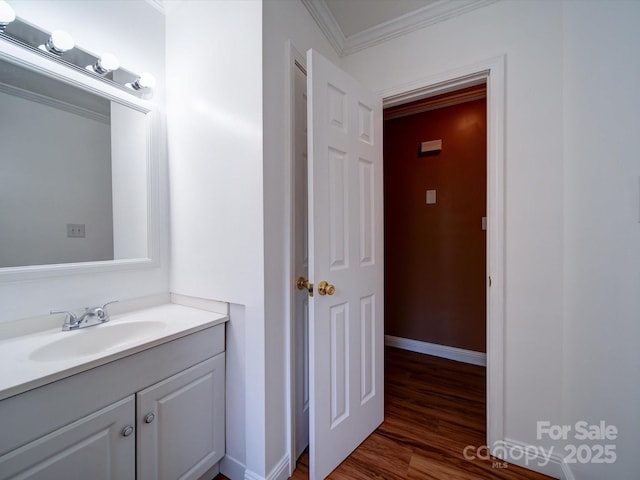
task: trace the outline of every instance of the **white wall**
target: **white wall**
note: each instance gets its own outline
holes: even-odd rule
[[[566,455],[566,444],[616,444],[617,460],[613,465],[570,465],[576,479],[633,478],[640,469],[640,460],[635,452],[640,441],[640,419],[635,411],[640,401],[640,390],[635,379],[640,368],[640,357],[637,352],[640,272],[639,151],[640,97],[636,85],[640,70],[635,49],[639,42],[640,5],[636,2],[501,2],[343,58],[343,67],[375,90],[383,91],[497,55],[506,55],[506,379],[505,438],[536,446],[555,447],[555,454]],[[617,441],[583,442],[569,434],[567,441],[554,442],[536,435],[536,421],[574,425],[580,419],[594,424],[602,420],[617,426],[621,433]]]
[[[270,0],[263,3],[264,123],[264,169],[265,263],[266,358],[269,374],[267,389],[267,464],[271,470],[288,454],[286,413],[287,392],[285,380],[288,363],[286,339],[288,328],[287,318],[294,279],[289,276],[291,248],[289,233],[287,229],[290,195],[289,165],[286,160],[290,149],[289,132],[286,132],[285,115],[289,92],[285,90],[287,77],[289,73],[287,39],[302,55],[312,47],[338,64],[340,60],[304,6],[300,1],[280,0]]]
[[[102,121],[72,113],[66,110],[5,93],[0,93],[2,112],[0,116],[0,144],[2,148],[0,159],[0,267],[8,267],[92,261],[113,259],[113,228],[112,215],[110,130],[108,120]],[[85,224],[86,238],[68,238],[66,224]]]
[[[171,290],[175,293],[230,302],[235,305],[228,328],[233,330],[233,342],[227,345],[228,355],[237,361],[229,363],[227,379],[231,404],[237,407],[227,418],[227,465],[240,466],[259,478],[266,475],[265,386],[266,382],[264,296],[262,69],[262,2],[258,0],[241,0],[166,2],[168,94],[167,98],[171,193]]]
[[[617,461],[611,465],[576,465],[572,467],[576,479],[637,478],[640,471],[640,416],[637,411],[640,404],[640,357],[638,346],[640,335],[640,209],[639,203],[640,153],[640,92],[637,87],[640,76],[637,48],[640,43],[640,2],[565,2],[563,15],[564,35],[564,143],[565,257],[564,386],[563,390],[565,423],[573,425],[578,419],[596,423],[602,420],[618,427],[619,437],[614,441],[589,442],[616,445]]]
[[[243,478],[244,474],[271,478],[287,474],[286,362],[287,266],[289,239],[285,230],[287,190],[285,160],[285,102],[286,42],[289,38],[301,52],[313,46],[337,62],[337,57],[301,2],[287,0],[257,1],[167,2],[167,42],[169,133],[171,172],[172,268],[171,290],[176,293],[232,302],[227,349],[230,359],[228,367],[227,454],[221,470],[233,479]]]
[[[93,52],[109,51],[117,55],[124,67],[133,71],[151,71],[159,81],[155,90],[154,103],[158,111],[154,127],[156,134],[163,136],[164,60],[164,18],[162,14],[143,0],[127,1],[89,1],[81,2],[60,0],[54,2],[43,0],[34,1],[12,0],[11,4],[19,16],[49,31],[58,28],[67,29],[74,37],[77,44]],[[159,229],[160,265],[156,267],[86,274],[79,273],[63,276],[51,276],[27,281],[13,282],[0,281],[0,322],[46,314],[52,309],[73,309],[96,304],[112,299],[126,299],[168,292],[168,207],[166,159],[164,145],[161,145],[157,160],[159,164]]]
[[[498,55],[506,55],[506,128],[505,163],[506,293],[505,436],[526,443],[539,445],[536,435],[536,419],[559,421],[561,412],[562,283],[563,223],[562,194],[562,30],[562,5],[558,2],[500,2],[349,56],[343,60],[343,67],[376,91],[381,91],[482,61]]]

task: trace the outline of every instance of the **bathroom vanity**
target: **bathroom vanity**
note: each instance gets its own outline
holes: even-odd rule
[[[96,2],[92,5],[20,5],[17,17],[8,3],[0,2],[4,15],[0,27],[0,100],[4,122],[0,137],[9,175],[0,190],[0,286],[6,299],[13,299],[0,314],[0,479],[84,480],[175,479],[213,478],[225,448],[225,315],[168,302],[169,294],[152,308],[124,311],[150,292],[163,291],[170,275],[160,252],[169,250],[164,226],[167,221],[166,140],[163,124],[164,95],[154,95],[153,75],[133,67],[121,66],[113,54],[121,54],[127,63],[150,65],[163,80],[164,50],[144,50],[155,43],[164,44],[164,19],[146,13],[144,2],[125,2],[119,7]],[[51,308],[71,306],[102,295],[125,300],[112,310],[123,312],[107,320],[103,307],[93,307],[80,315],[105,323],[87,327],[74,315],[36,318]],[[97,52],[76,44],[68,32],[37,26],[39,20],[54,26],[58,21],[84,33],[79,38],[98,49],[106,37],[113,53]],[[107,36],[113,18],[131,18],[136,30]],[[20,17],[31,11],[38,21]]]
[[[58,328],[0,340],[0,356],[3,363],[3,373],[0,382],[0,479],[18,478],[25,479],[186,479],[213,478],[225,450],[225,326],[228,316],[179,305],[169,304],[121,315],[104,324],[72,332],[63,332]]]

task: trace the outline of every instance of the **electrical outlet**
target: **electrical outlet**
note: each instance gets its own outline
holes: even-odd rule
[[[67,237],[70,238],[85,238],[85,224],[68,224],[66,225],[67,229]]]

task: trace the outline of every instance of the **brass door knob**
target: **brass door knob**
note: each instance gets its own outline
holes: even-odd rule
[[[306,289],[311,297],[313,296],[313,284],[308,281],[308,280],[301,276],[297,280],[296,285],[298,290],[301,290]]]
[[[318,293],[323,296],[326,295],[333,295],[335,292],[335,286],[325,281],[321,281],[318,285]]]

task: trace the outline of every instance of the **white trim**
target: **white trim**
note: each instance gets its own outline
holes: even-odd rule
[[[381,43],[391,39],[426,27],[493,3],[498,0],[441,0],[414,11],[346,37],[334,17],[324,0],[301,0],[339,56],[345,56]]]
[[[289,477],[288,468],[290,463],[289,460],[289,455],[286,453],[266,477],[267,480],[287,480]]]
[[[510,463],[556,478],[563,480],[575,480],[573,473],[565,461],[563,456],[553,453],[556,449],[554,446],[549,448],[528,444],[511,439],[505,437],[505,440],[489,446],[491,454]],[[508,453],[518,452],[518,457],[510,456]],[[502,454],[507,452],[507,456]],[[540,449],[544,448],[544,452]],[[548,454],[548,458],[544,457]]]
[[[388,335],[385,335],[385,345],[394,347],[410,351],[448,359],[470,364],[482,366],[486,366],[486,354],[481,352],[474,351],[448,346]]]
[[[159,115],[154,111],[155,103],[129,94],[121,89],[78,71],[11,42],[0,42],[0,58],[35,72],[84,90],[145,114],[147,151],[146,155],[147,175],[147,257],[141,258],[101,261],[0,268],[0,282],[11,282],[51,277],[112,271],[117,270],[151,268],[157,267],[160,263],[160,224],[159,220],[160,192],[159,166],[161,151],[161,121]]]
[[[245,468],[244,475],[244,480],[267,480],[262,476],[257,474],[250,470],[246,469]]]
[[[495,2],[497,0],[440,0],[440,1],[426,6],[413,12],[411,12],[348,37],[345,46],[340,54],[345,56],[384,42],[396,37],[403,35],[460,15]]]
[[[170,302],[172,303],[208,311],[229,316],[229,303],[227,302],[208,299],[197,297],[173,293],[170,294]]]
[[[289,460],[289,476],[293,474],[297,457],[296,448],[295,399],[296,383],[294,359],[295,355],[295,346],[293,340],[295,336],[295,301],[294,280],[296,276],[294,259],[295,255],[295,227],[293,201],[295,193],[294,170],[295,100],[294,102],[295,90],[294,85],[295,79],[296,61],[302,66],[306,66],[306,58],[293,45],[289,39],[286,43],[285,90],[284,100],[285,150],[285,185],[289,185],[285,192],[285,237],[288,241],[285,271],[285,282],[286,316],[288,323],[288,327],[285,332],[287,349],[286,394],[287,440],[287,456]]]
[[[57,109],[79,116],[99,122],[110,126],[110,116],[91,110],[83,108],[55,98],[43,95],[8,84],[0,83],[0,92],[19,98]]]
[[[245,475],[246,465],[233,457],[227,454],[220,460],[220,473],[231,479],[244,479]]]
[[[488,219],[487,234],[487,274],[491,281],[487,288],[487,441],[490,445],[504,438],[505,408],[505,372],[505,348],[504,341],[505,319],[505,177],[504,146],[505,118],[505,56],[503,55],[387,89],[380,93],[385,107],[423,98],[484,81],[487,83],[487,215]]]
[[[560,465],[562,473],[559,478],[563,480],[575,480],[575,477],[568,464],[563,459],[562,463]]]
[[[301,0],[329,42],[337,53],[341,56],[346,44],[346,39],[342,31],[324,0]]]

